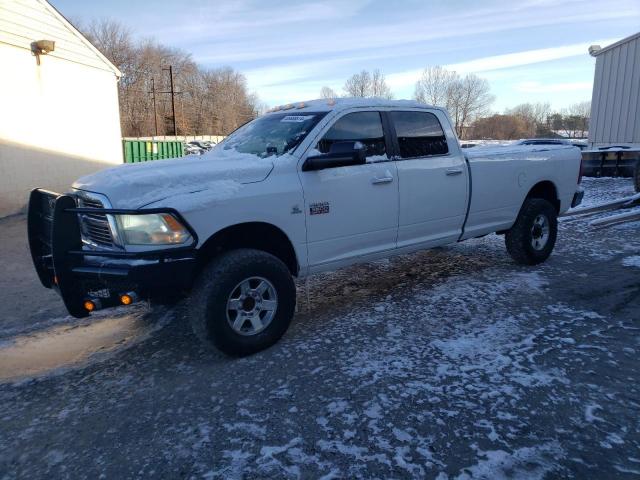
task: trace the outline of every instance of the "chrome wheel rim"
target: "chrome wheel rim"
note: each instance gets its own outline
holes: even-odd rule
[[[531,231],[531,244],[534,250],[540,251],[544,249],[548,242],[550,234],[550,226],[548,218],[542,214],[538,214],[534,220],[533,225]]]
[[[278,303],[276,289],[270,281],[262,277],[250,277],[238,283],[231,292],[228,298],[226,308],[227,321],[235,333],[245,336],[255,335],[265,330],[274,318]]]

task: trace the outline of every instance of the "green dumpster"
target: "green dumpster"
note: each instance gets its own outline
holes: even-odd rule
[[[184,157],[184,146],[182,141],[141,140],[123,139],[123,155],[125,163],[134,163],[169,158]]]

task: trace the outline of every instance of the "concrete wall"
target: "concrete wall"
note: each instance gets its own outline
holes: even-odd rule
[[[613,45],[605,48],[596,56],[596,63],[589,134],[589,143],[591,147],[595,147],[612,144],[619,145],[640,146],[640,34],[636,34]]]
[[[44,0],[1,0],[0,5],[0,174],[0,217],[17,212],[24,208],[30,190],[37,186],[65,192],[73,180],[82,175],[123,162],[122,153],[117,84],[119,72],[72,25]],[[40,66],[31,50],[31,43],[38,40],[52,40],[56,42],[54,51],[40,57]]]

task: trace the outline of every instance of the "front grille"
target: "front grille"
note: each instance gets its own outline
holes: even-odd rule
[[[115,245],[109,221],[106,214],[102,213],[84,213],[79,215],[80,219],[82,235],[84,240],[88,243],[103,247],[113,248]],[[78,206],[84,208],[94,208],[98,211],[105,207],[100,200],[88,197],[84,194],[78,197]]]

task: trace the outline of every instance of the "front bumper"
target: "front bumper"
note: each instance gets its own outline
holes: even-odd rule
[[[138,252],[117,251],[105,249],[90,249],[82,244],[78,213],[86,213],[86,209],[77,209],[74,197],[36,189],[30,195],[28,218],[28,239],[34,265],[43,286],[54,289],[60,294],[69,313],[76,317],[86,317],[89,313],[84,306],[85,300],[97,298],[102,307],[120,305],[120,294],[134,292],[138,298],[161,297],[168,294],[179,294],[190,289],[196,266],[196,250],[197,238],[193,232],[194,243],[190,246]],[[94,212],[120,214],[160,213],[154,210],[133,211],[112,209],[92,210]],[[170,211],[175,215],[180,216],[176,211]]]

